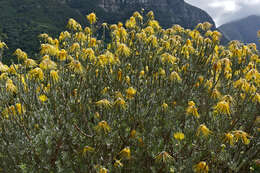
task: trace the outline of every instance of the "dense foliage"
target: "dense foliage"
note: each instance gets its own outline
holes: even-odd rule
[[[14,53],[19,63],[8,66],[0,62],[0,167],[2,172],[97,172],[101,173],[112,172],[193,172],[199,173],[216,172],[253,172],[259,170],[260,92],[259,53],[254,44],[246,45],[233,40],[227,47],[219,45],[221,33],[210,30],[211,24],[201,23],[193,30],[185,29],[177,25],[163,30],[150,11],[145,17],[136,12],[124,25],[121,23],[110,25],[103,23],[103,36],[100,40],[95,35],[97,18],[94,13],[86,16],[90,25],[84,28],[74,19],[70,19],[67,26],[68,31],[61,32],[59,38],[52,38],[46,34],[40,34],[41,48],[39,54],[42,58],[38,61],[29,58],[25,52],[18,48]],[[5,42],[0,42],[0,59],[6,47]],[[109,43],[104,42],[105,33],[110,33],[111,39]]]

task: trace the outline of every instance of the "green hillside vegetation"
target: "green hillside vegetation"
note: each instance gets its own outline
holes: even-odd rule
[[[11,54],[18,47],[24,50],[28,51],[31,56],[32,52],[36,52],[39,48],[39,41],[36,37],[41,33],[46,32],[52,35],[57,35],[65,25],[67,20],[71,17],[83,22],[83,16],[79,13],[66,5],[54,0],[2,0],[0,3],[0,21],[1,31],[4,36],[1,37],[5,40],[9,46]]]
[[[66,29],[56,37],[45,34],[40,34],[41,47],[35,53],[40,59],[34,60],[19,48],[14,52],[18,63],[7,65],[0,61],[0,173],[171,173],[259,173],[260,167],[260,59],[259,51],[254,44],[245,45],[237,41],[232,41],[226,46],[220,45],[221,32],[211,29],[212,25],[207,22],[200,23],[193,29],[186,29],[178,25],[163,30],[152,11],[143,15],[135,11],[125,24],[119,23],[108,25],[103,22],[101,32],[107,32],[111,37],[107,41],[96,32],[99,23],[94,13],[87,15],[86,28],[73,19],[69,19]],[[0,40],[0,57],[6,57],[6,44]]]
[[[260,44],[257,38],[257,31],[259,30],[260,26],[260,16],[253,15],[246,18],[231,22],[223,25],[218,28],[229,40],[238,40],[245,43],[254,43],[258,45],[259,48]]]

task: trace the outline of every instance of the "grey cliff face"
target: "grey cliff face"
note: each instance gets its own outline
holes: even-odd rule
[[[216,29],[215,24],[211,17],[204,11],[188,4],[182,0],[99,0],[98,6],[102,8],[106,12],[114,13],[120,16],[124,16],[126,14],[130,14],[135,11],[139,11],[143,8],[146,11],[152,10],[155,14],[156,19],[160,22],[163,27],[170,27],[174,24],[178,24],[186,28],[194,28],[198,23],[207,21],[213,24],[213,28]]]

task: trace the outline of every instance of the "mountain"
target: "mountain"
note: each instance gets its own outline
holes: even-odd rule
[[[0,0],[0,39],[4,40],[9,47],[9,56],[17,47],[21,48],[27,52],[32,56],[31,52],[36,52],[39,48],[39,42],[37,36],[44,32],[56,37],[59,32],[65,29],[68,18],[74,18],[81,24],[86,25],[85,15],[94,11],[98,16],[100,23],[104,21],[108,23],[117,23],[119,20],[123,22],[131,16],[134,11],[141,11],[142,8],[146,12],[153,10],[156,18],[163,27],[170,27],[174,24],[178,24],[186,28],[194,28],[198,23],[207,21],[213,24],[213,29],[216,29],[215,24],[211,17],[204,11],[187,3],[183,0],[18,0]]]
[[[218,28],[229,40],[237,40],[241,41],[245,43],[256,43],[259,48],[260,46],[260,44],[257,37],[257,31],[260,30],[260,16],[254,15],[252,15],[245,18],[227,23],[222,25]]]

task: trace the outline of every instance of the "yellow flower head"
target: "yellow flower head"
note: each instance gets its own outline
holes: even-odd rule
[[[175,132],[177,133],[173,133],[175,134],[173,135],[175,139],[180,140],[180,141],[184,139],[185,137],[184,133],[180,132]]]
[[[50,44],[41,44],[41,48],[40,53],[41,55],[45,55],[56,56],[58,53],[59,52],[57,47]]]
[[[34,61],[36,60],[30,59],[29,58],[25,60],[24,63],[25,67],[30,68],[36,67],[37,65],[38,64]]]
[[[0,60],[0,72],[4,73],[9,71],[9,67],[6,65],[4,65]]]
[[[120,160],[115,160],[114,165],[116,167],[123,167],[123,165]]]
[[[132,99],[136,94],[136,90],[132,87],[131,87],[127,89],[126,92],[127,96],[126,97],[130,99]]]
[[[103,167],[102,166],[99,170],[99,173],[108,173],[108,169],[107,169]]]
[[[27,53],[18,48],[17,50],[16,48],[16,51],[14,53],[15,56],[17,56],[18,60],[22,60],[23,61],[27,59],[28,58]]]
[[[94,152],[96,150],[94,148],[89,146],[85,146],[82,153],[84,154],[82,155],[85,155],[90,152]]]
[[[68,65],[69,69],[78,74],[82,74],[83,72],[83,68],[80,62],[81,61],[76,60],[72,60]]]
[[[237,143],[238,139],[241,139],[244,144],[248,145],[250,142],[251,141],[247,138],[251,137],[245,132],[241,130],[237,130],[232,132],[234,134],[234,138]]]
[[[102,107],[103,106],[107,108],[110,108],[111,106],[111,105],[110,101],[106,99],[103,99],[96,102],[97,105]]]
[[[4,42],[0,41],[0,49],[7,48],[7,46]]]
[[[43,69],[36,67],[38,68],[33,69],[30,71],[29,72],[29,78],[32,79],[33,79],[33,78],[37,80],[41,80],[41,82],[44,78],[44,74],[42,70]]]
[[[17,87],[14,85],[12,80],[11,79],[7,79],[6,84],[6,91],[12,93],[16,93],[17,91]]]
[[[196,117],[197,118],[201,117],[200,116],[196,107],[195,108],[195,103],[193,101],[189,101],[188,104],[188,106],[186,110],[186,114],[189,115],[190,114]]]
[[[168,152],[164,151],[160,152],[155,158],[156,163],[157,162],[161,162],[166,163],[170,162],[174,159],[173,158]]]
[[[82,28],[80,24],[78,23],[76,23],[78,22],[73,19],[71,17],[68,22],[67,27],[72,30],[77,31],[77,30],[80,31],[82,30]]]
[[[23,107],[21,103],[16,103],[16,105],[15,106],[17,111],[19,115],[21,115],[26,112],[24,105]]]
[[[181,82],[182,80],[177,72],[173,71],[170,75],[170,80],[176,82]]]
[[[49,98],[45,95],[43,94],[38,97],[41,102],[46,102],[48,99]]]
[[[126,108],[126,104],[125,100],[121,97],[118,97],[114,103],[115,106],[118,106],[124,109]]]
[[[45,59],[43,59],[40,64],[39,67],[43,70],[55,70],[57,68],[57,64],[53,61],[47,58]]]
[[[163,103],[161,106],[162,109],[165,110],[168,108],[168,104],[167,103]]]
[[[65,49],[61,49],[58,53],[58,60],[63,61],[65,61],[67,58],[67,51]]]
[[[209,169],[209,168],[206,162],[204,161],[202,161],[197,164],[193,166],[193,169],[195,173],[208,173]]]
[[[207,136],[211,133],[213,133],[203,124],[199,126],[197,132],[197,136],[201,135],[199,134],[201,133],[205,136]]]
[[[95,129],[97,132],[101,132],[102,130],[106,135],[109,131],[110,133],[111,128],[110,127],[106,121],[103,121],[99,122],[97,126],[96,125]]]
[[[116,54],[120,56],[120,55],[123,56],[128,57],[129,56],[131,51],[130,50],[125,44],[121,43],[119,43],[117,47]]]
[[[214,112],[216,112],[218,114],[225,114],[230,115],[230,107],[228,102],[224,100],[217,103],[217,104],[214,108]]]
[[[232,145],[233,147],[234,143],[234,135],[231,133],[226,133],[225,136],[224,142],[225,140],[225,142],[229,142],[231,146]]]
[[[60,80],[59,79],[58,71],[52,70],[50,71],[50,75],[54,83],[56,83]]]
[[[96,15],[94,14],[96,13],[90,13],[90,14],[86,16],[86,17],[90,24],[92,24],[96,23],[97,19]]]
[[[131,154],[130,147],[125,147],[125,148],[121,150],[119,154],[121,158],[128,159],[132,158],[131,157]]]

